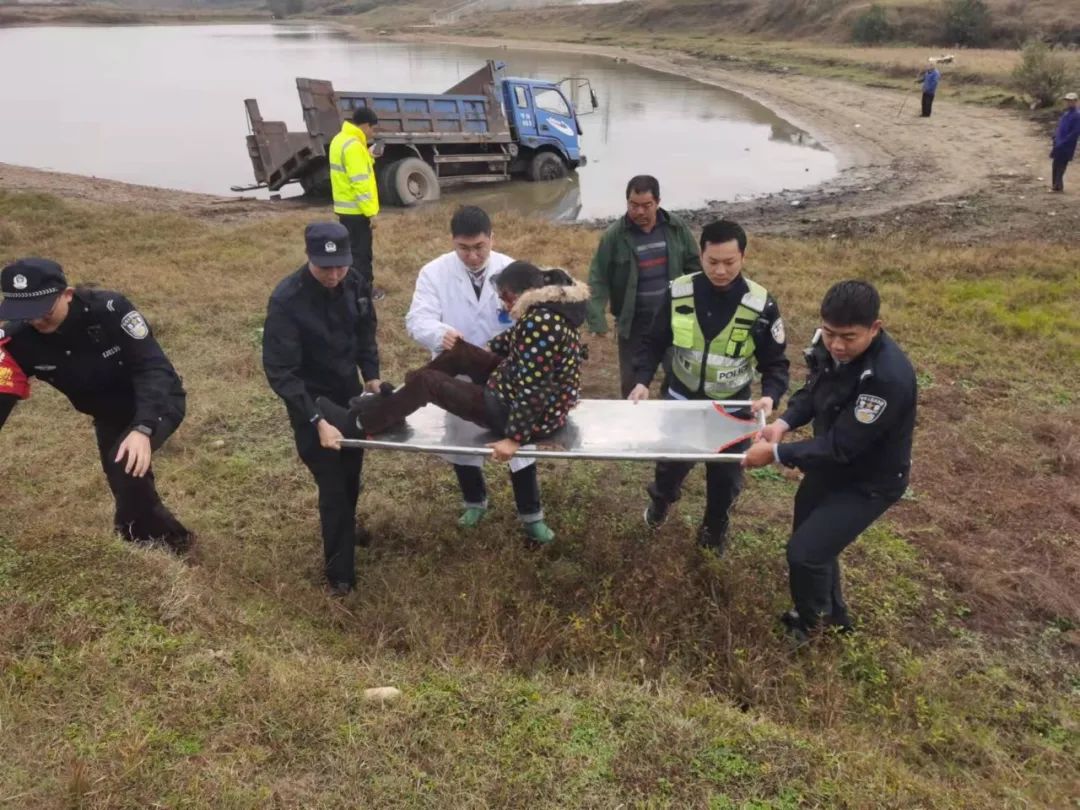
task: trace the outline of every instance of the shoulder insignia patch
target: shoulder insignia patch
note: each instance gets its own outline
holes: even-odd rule
[[[770,331],[773,338],[776,343],[781,344],[785,343],[786,339],[784,323],[781,317],[778,317],[772,325]]]
[[[133,310],[122,317],[121,322],[121,326],[125,333],[134,339],[139,340],[146,338],[149,333],[149,328],[143,316],[138,312]]]
[[[877,420],[887,407],[887,400],[876,396],[865,394],[861,394],[857,399],[854,412],[856,420],[863,424],[871,424]]]
[[[106,303],[106,309],[110,312],[115,312],[114,303],[114,299],[109,299]]]

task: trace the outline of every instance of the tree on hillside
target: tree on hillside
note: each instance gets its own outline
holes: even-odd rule
[[[1012,76],[1016,89],[1032,99],[1034,107],[1046,107],[1054,105],[1066,91],[1073,78],[1070,74],[1069,65],[1063,55],[1056,53],[1045,43],[1037,38],[1027,41],[1023,49],[1021,61],[1013,71]]]
[[[991,33],[991,13],[984,0],[945,0],[943,9],[944,15],[944,43],[950,45],[983,46],[989,42]]]
[[[888,19],[886,11],[883,7],[875,3],[855,20],[852,31],[852,37],[857,42],[867,44],[875,44],[889,41],[893,36],[893,28]]]

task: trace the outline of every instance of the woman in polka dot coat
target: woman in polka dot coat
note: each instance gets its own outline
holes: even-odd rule
[[[504,437],[491,444],[495,460],[508,461],[523,444],[551,435],[565,424],[568,413],[578,403],[584,350],[579,331],[586,317],[590,289],[561,269],[543,270],[520,260],[509,265],[493,279],[501,300],[516,321],[512,327],[491,340],[487,350],[460,340],[421,369],[407,373],[404,386],[390,394],[355,397],[348,412],[321,397],[317,402],[322,414],[349,439],[377,434],[402,422],[409,414],[430,403],[491,430]],[[458,379],[458,375],[467,375],[471,381]]]

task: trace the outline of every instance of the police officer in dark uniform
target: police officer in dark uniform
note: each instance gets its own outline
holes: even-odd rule
[[[153,336],[147,321],[124,296],[112,291],[69,287],[60,265],[47,259],[25,258],[0,271],[0,321],[8,321],[5,349],[28,377],[37,377],[65,394],[77,410],[93,417],[101,463],[116,502],[114,527],[127,540],[142,543],[162,543],[179,554],[190,549],[194,537],[163,504],[156,490],[150,457],[178,427],[185,415],[186,395],[179,376]],[[13,403],[8,401],[0,410],[0,427],[5,421]]]
[[[863,281],[843,281],[830,288],[820,308],[822,324],[806,354],[809,367],[808,383],[792,397],[784,415],[766,428],[747,454],[743,465],[752,468],[776,462],[805,472],[795,498],[793,530],[787,549],[793,609],[780,618],[800,643],[818,626],[852,627],[842,595],[838,555],[903,495],[908,484],[917,395],[916,373],[904,352],[882,328],[879,295],[873,286]],[[813,438],[780,444],[782,437],[789,431],[813,422]]]
[[[628,398],[636,402],[649,397],[649,385],[666,352],[671,352],[671,365],[664,382],[664,398],[681,400],[749,400],[755,371],[761,375],[761,395],[748,410],[769,415],[788,389],[789,374],[784,327],[777,303],[764,287],[743,275],[747,238],[744,228],[732,221],[721,220],[705,225],[700,238],[702,272],[685,275],[672,282],[649,332],[644,335],[634,361],[636,384]],[[737,464],[723,462],[706,464],[706,514],[698,532],[698,543],[721,555],[727,542],[730,509],[742,489],[742,471]],[[651,499],[644,516],[647,527],[656,528],[666,520],[671,505],[680,498],[682,483],[694,465],[686,462],[658,462],[653,482],[646,488]],[[747,440],[729,448],[730,452],[742,452],[750,445]],[[745,408],[734,415],[749,416]]]
[[[363,451],[340,452],[341,433],[323,418],[315,403],[320,396],[342,406],[365,390],[376,393],[380,387],[375,308],[372,303],[370,283],[353,268],[348,232],[340,223],[312,223],[305,232],[308,262],[277,285],[270,298],[264,332],[263,366],[271,388],[285,401],[299,456],[312,473],[317,484],[327,583],[332,594],[345,595],[355,587],[356,508],[361,487]],[[362,387],[357,369],[366,381]]]

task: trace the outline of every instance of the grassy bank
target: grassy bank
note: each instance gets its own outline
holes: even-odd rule
[[[722,562],[696,553],[691,538],[704,496],[698,472],[672,524],[650,538],[639,527],[646,466],[549,462],[541,467],[547,511],[560,539],[547,553],[529,553],[520,546],[505,475],[492,471],[494,515],[473,535],[456,530],[456,490],[445,466],[432,459],[371,453],[361,511],[377,539],[360,557],[359,593],[340,605],[321,595],[314,487],[294,454],[282,407],[263,380],[257,347],[265,300],[275,280],[301,263],[302,214],[231,225],[123,208],[72,205],[44,195],[0,193],[0,259],[31,253],[58,258],[73,278],[123,289],[141,306],[186,380],[190,417],[155,462],[165,499],[203,538],[198,566],[126,547],[105,532],[112,513],[87,422],[41,385],[0,434],[4,496],[0,541],[0,805],[16,807],[754,807],[1062,807],[1076,795],[1080,502],[1076,368],[1080,365],[1080,283],[1072,249],[1047,243],[952,249],[901,236],[871,243],[779,239],[753,242],[752,273],[779,297],[796,348],[811,334],[816,303],[830,281],[869,276],[882,287],[888,323],[918,364],[923,394],[912,494],[847,554],[850,599],[862,632],[794,656],[774,633],[773,618],[787,603],[783,546],[795,481],[768,470],[752,477],[735,514],[733,551]],[[402,320],[418,265],[445,249],[447,208],[384,218],[375,238],[379,280],[391,293],[380,313],[385,377],[394,380],[424,355],[403,336]],[[504,217],[496,223],[500,249],[583,273],[597,234]],[[586,394],[607,397],[615,388],[613,348],[593,338]],[[362,689],[387,683],[403,689],[402,701],[382,708],[362,701]]]

